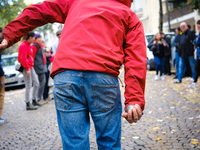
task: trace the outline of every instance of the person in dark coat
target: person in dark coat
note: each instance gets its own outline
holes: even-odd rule
[[[179,49],[179,42],[181,34],[180,36],[180,34],[181,30],[179,26],[178,29],[177,27],[175,31],[176,35],[175,38],[173,42],[176,49],[175,54],[175,64],[176,74],[174,78],[175,79],[177,79],[179,72],[179,53],[178,55]]]
[[[169,47],[165,49],[165,55],[164,70],[164,74],[167,75],[171,75],[171,68],[170,64],[171,54],[171,39],[164,34],[164,32],[160,32],[162,39],[164,39],[167,43]]]
[[[182,22],[180,25],[180,27],[183,33],[180,37],[179,44],[179,57],[180,55],[179,62],[179,74],[177,80],[173,83],[181,83],[186,70],[186,63],[187,59],[189,61],[192,73],[193,81],[195,78],[195,66],[196,62],[194,58],[194,48],[193,41],[194,41],[196,37],[194,31],[192,31],[190,30],[185,22]]]

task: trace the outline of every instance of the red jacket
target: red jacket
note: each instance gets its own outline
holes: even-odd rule
[[[143,110],[146,102],[144,96],[146,73],[146,51],[145,38],[142,24],[134,12],[129,8],[131,5],[131,0],[54,0],[52,1],[45,1],[41,4],[36,4],[26,8],[18,18],[6,26],[3,33],[4,37],[9,41],[9,46],[18,41],[21,36],[27,34],[29,30],[32,30],[37,27],[45,24],[57,22],[65,24],[57,50],[52,69],[51,76],[53,78],[56,74],[65,70],[87,70],[101,72],[113,75],[114,76],[118,76],[120,67],[124,62],[125,70],[125,97],[126,99],[125,104],[139,104]]]
[[[34,44],[32,47],[33,55],[33,60],[35,60],[35,56],[37,52],[38,49],[37,48]],[[43,55],[43,64],[46,65],[46,56],[44,52]],[[43,44],[42,46],[39,42],[35,41],[32,43],[37,43],[41,48],[42,51]]]
[[[30,45],[31,44],[25,41],[24,41],[20,44],[18,52],[18,58],[19,64],[20,62],[22,66],[28,71],[29,71],[29,68],[33,68],[34,62],[34,60],[32,56],[32,50]]]

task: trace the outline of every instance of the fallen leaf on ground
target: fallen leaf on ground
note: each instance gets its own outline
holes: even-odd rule
[[[161,128],[159,127],[154,127],[153,130],[159,130]]]
[[[58,124],[55,125],[58,127]]]
[[[173,100],[172,102],[171,100],[171,104],[174,104]]]
[[[125,137],[121,137],[122,140],[126,138]]]
[[[157,140],[161,140],[161,138],[157,138]]]

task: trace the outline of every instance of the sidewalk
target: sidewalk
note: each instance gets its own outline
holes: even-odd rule
[[[121,141],[123,150],[143,149],[163,149],[200,149],[200,95],[200,82],[197,83],[197,89],[190,89],[186,88],[190,82],[183,79],[183,84],[173,84],[173,76],[168,76],[165,81],[154,81],[154,72],[147,72],[146,93],[145,95],[146,99],[146,107],[142,119],[136,124],[130,124],[122,118],[122,134]],[[34,111],[25,111],[24,95],[25,89],[21,89],[19,90],[6,92],[4,109],[2,117],[10,121],[6,124],[0,125],[0,150],[4,149],[9,150],[31,150],[35,149],[40,150],[58,150],[62,149],[61,139],[59,134],[54,103],[54,100]],[[97,148],[93,123],[91,122],[90,138],[91,150],[96,150]],[[122,101],[124,101],[123,94],[124,88],[121,87],[122,95]],[[123,73],[119,76],[123,81]]]

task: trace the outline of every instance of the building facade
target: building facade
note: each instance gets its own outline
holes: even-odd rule
[[[170,18],[170,27],[171,25],[170,31],[169,31],[169,27],[167,11],[167,4],[166,0],[162,0],[163,14],[163,30],[164,32],[168,32],[173,31],[179,26],[181,22],[185,22],[189,24],[193,30],[197,31],[196,24],[197,20],[200,19],[200,16],[197,11],[192,10],[192,4],[188,3],[187,0],[168,0],[168,7]],[[135,0],[132,4],[131,8],[137,15],[142,22],[143,24],[145,33],[155,33],[159,31],[159,10],[160,12],[159,0]]]

